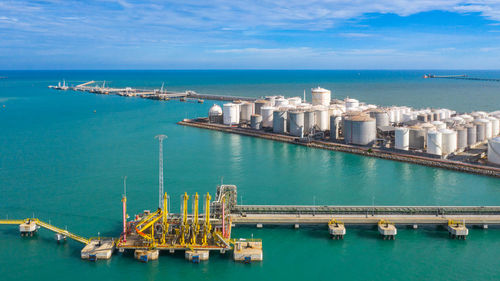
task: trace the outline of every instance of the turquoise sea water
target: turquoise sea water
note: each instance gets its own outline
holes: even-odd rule
[[[158,101],[49,90],[47,86],[63,79],[70,81],[107,80],[113,86],[159,87],[163,81],[170,90],[190,89],[202,93],[259,96],[273,94],[302,95],[303,90],[319,85],[333,90],[334,97],[350,96],[374,104],[447,107],[460,111],[500,109],[500,83],[420,78],[426,71],[51,71],[0,72],[0,92],[0,118],[0,218],[22,218],[33,215],[84,236],[117,236],[120,232],[122,179],[126,174],[129,214],[155,208],[157,201],[157,142],[153,136],[162,133],[169,135],[165,145],[165,187],[171,196],[172,211],[178,210],[182,192],[214,193],[219,180],[237,185],[241,202],[248,204],[322,204],[371,205],[373,200],[378,205],[500,205],[500,180],[492,178],[342,153],[319,150],[253,138],[179,126],[174,123],[185,117],[205,116],[213,102],[207,101],[203,104]],[[229,255],[212,254],[209,262],[193,265],[185,261],[182,254],[163,254],[159,261],[141,264],[128,255],[115,254],[110,261],[92,263],[79,260],[81,245],[72,241],[58,246],[51,234],[44,230],[34,239],[20,239],[16,226],[0,226],[0,274],[2,280],[55,279],[60,280],[103,280],[107,279],[140,280],[302,280],[306,279],[395,280],[445,279],[450,280],[499,280],[500,229],[472,230],[467,241],[449,240],[446,231],[437,229],[400,230],[396,241],[381,241],[374,229],[350,228],[344,241],[331,241],[326,230],[313,228],[294,230],[287,228],[235,228],[233,237],[258,237],[264,239],[264,262],[247,265],[234,263]],[[435,74],[465,73],[472,76],[500,77],[500,72],[442,71]]]

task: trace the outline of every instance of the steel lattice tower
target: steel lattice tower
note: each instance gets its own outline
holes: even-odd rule
[[[159,135],[155,136],[159,141],[159,208],[163,208],[163,196],[164,192],[163,175],[163,140],[168,137],[165,135]]]

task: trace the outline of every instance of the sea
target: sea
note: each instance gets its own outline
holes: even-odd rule
[[[128,214],[132,216],[147,209],[154,210],[158,204],[158,133],[169,136],[164,142],[165,188],[170,197],[171,212],[179,211],[182,194],[214,194],[219,183],[237,185],[239,204],[376,205],[500,205],[500,179],[338,152],[329,151],[178,125],[183,118],[206,116],[214,101],[197,102],[162,101],[78,92],[52,90],[47,87],[64,80],[72,86],[92,79],[113,87],[161,88],[162,82],[167,90],[176,91],[193,90],[199,93],[257,97],[271,95],[304,96],[310,101],[310,89],[319,86],[330,89],[334,98],[352,97],[367,103],[387,106],[404,105],[420,108],[448,108],[460,112],[500,110],[500,82],[447,79],[422,79],[427,72],[439,75],[465,74],[471,77],[500,78],[500,71],[444,70],[331,70],[235,70],[87,71],[0,71],[0,144],[0,219],[20,219],[33,216],[86,237],[117,237],[121,231],[121,197],[124,192],[123,181],[127,177]],[[330,240],[326,227],[263,227],[235,227],[232,237],[263,239],[264,261],[245,264],[234,262],[230,253],[212,253],[209,261],[196,264],[188,263],[181,252],[161,254],[159,260],[143,264],[134,259],[131,253],[115,253],[109,261],[88,262],[80,259],[81,244],[73,241],[56,243],[54,234],[42,229],[36,237],[20,237],[17,225],[0,225],[0,280],[304,280],[500,280],[500,229],[471,229],[467,240],[451,240],[445,229],[437,227],[400,228],[395,242],[379,239],[376,227],[348,227],[345,240]]]

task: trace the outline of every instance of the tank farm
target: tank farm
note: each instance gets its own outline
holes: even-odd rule
[[[267,96],[254,101],[244,100],[237,100],[221,105],[214,105],[210,110],[207,117],[182,120],[177,124],[297,144],[311,147],[358,154],[375,157],[490,176],[500,177],[500,110],[492,112],[478,111],[467,113],[444,108],[429,108],[417,109],[406,106],[381,106],[364,103],[352,98],[332,99],[330,90],[318,87],[311,90],[312,101],[307,103],[305,92],[303,97]]]
[[[21,236],[26,239],[37,234],[41,228],[53,232],[56,242],[63,242],[69,239],[82,243],[81,259],[94,261],[110,259],[113,254],[133,251],[135,258],[143,263],[159,259],[161,250],[171,254],[182,250],[187,261],[197,263],[208,260],[211,251],[219,251],[221,258],[231,255],[234,261],[247,263],[264,261],[263,240],[232,237],[231,230],[235,227],[257,227],[276,226],[289,227],[291,231],[306,226],[313,226],[316,231],[324,232],[325,237],[336,240],[343,239],[349,229],[362,226],[377,230],[381,239],[394,241],[400,228],[417,229],[422,226],[433,226],[436,231],[448,231],[450,239],[466,240],[470,227],[485,229],[492,228],[498,229],[500,225],[500,206],[416,206],[260,205],[243,205],[237,203],[237,185],[218,184],[214,198],[208,193],[203,195],[183,193],[180,213],[169,213],[169,197],[163,187],[163,139],[167,136],[159,135],[159,169],[158,208],[153,211],[146,210],[130,219],[127,210],[126,183],[122,199],[122,232],[115,238],[98,237],[88,238],[75,234],[34,217],[24,219],[0,220],[1,225],[17,225]],[[407,107],[382,107],[361,103],[355,99],[332,100],[330,91],[319,87],[312,90],[312,103],[307,103],[305,98],[296,97],[270,96],[260,99],[235,100],[222,106],[214,105],[209,112],[209,116],[190,120],[182,120],[179,124],[327,149],[352,153],[499,177],[499,127],[500,111],[486,112],[458,113],[448,109],[414,109]],[[204,98],[221,100],[219,96],[204,95]],[[104,87],[91,88],[106,93]],[[85,85],[76,90],[88,91]]]

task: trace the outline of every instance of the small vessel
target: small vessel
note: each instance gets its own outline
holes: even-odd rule
[[[185,102],[186,100],[186,98],[185,97],[181,97],[180,100],[181,102]]]

